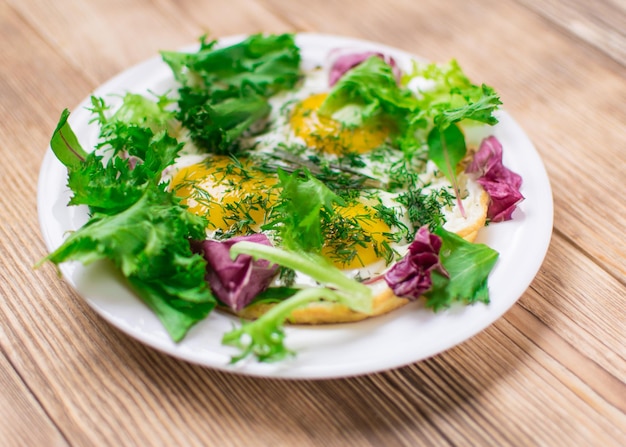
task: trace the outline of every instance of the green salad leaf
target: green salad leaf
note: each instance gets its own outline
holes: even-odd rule
[[[182,85],[207,91],[214,102],[218,102],[226,98],[239,96],[242,91],[249,89],[264,97],[269,97],[284,89],[292,88],[299,79],[300,53],[292,34],[269,35],[255,34],[234,45],[218,48],[215,41],[207,43],[205,36],[201,40],[200,50],[193,53],[186,53],[165,51],[161,52],[163,60],[170,65],[175,77]]]
[[[86,265],[99,260],[108,260],[118,268],[136,292],[156,313],[174,340],[180,340],[193,325],[204,318],[215,305],[215,300],[205,280],[206,262],[202,257],[192,253],[189,242],[191,238],[204,239],[206,222],[180,205],[178,198],[166,190],[167,185],[161,182],[162,170],[174,162],[182,145],[167,133],[165,128],[171,117],[148,99],[126,96],[119,112],[107,118],[104,112],[108,107],[101,99],[93,98],[94,110],[101,124],[102,141],[100,148],[111,153],[106,157],[96,151],[85,153],[67,121],[69,113],[63,112],[51,141],[52,150],[68,169],[68,184],[74,193],[69,205],[88,205],[92,215],[85,225],[69,235],[61,245],[36,265],[49,261],[58,264],[69,261],[79,261]]]
[[[214,308],[216,304],[213,299],[203,302],[188,301],[184,299],[180,299],[163,286],[166,285],[161,281],[154,281],[141,279],[133,276],[129,276],[128,280],[135,292],[155,314],[163,325],[172,340],[176,342],[181,341],[195,324],[205,319]]]
[[[465,157],[467,151],[464,134],[457,125],[450,125],[442,131],[435,126],[428,135],[429,159],[433,161],[444,175],[449,179],[455,189],[458,190],[456,183],[456,167],[461,160]]]
[[[202,257],[191,252],[188,238],[204,238],[205,221],[179,205],[172,194],[154,186],[147,189],[139,200],[127,209],[113,215],[95,213],[85,225],[69,235],[63,244],[43,259],[39,264],[48,261],[58,264],[69,261],[79,261],[86,265],[104,259],[110,260],[133,285],[142,285],[136,289],[140,296],[149,298],[148,304],[156,310],[174,340],[179,340],[192,324],[204,317],[215,306],[215,301],[205,281],[206,263]],[[171,318],[163,307],[167,304],[172,312],[182,308],[191,309],[193,314],[203,317],[186,322],[184,327],[167,325]],[[147,288],[145,294],[141,288]]]
[[[174,161],[182,146],[179,142],[164,132],[147,139],[144,159],[136,158],[132,160],[115,156],[107,158],[95,152],[88,153],[81,169],[69,169],[68,176],[68,185],[74,193],[70,201],[70,205],[88,205],[92,212],[115,214],[128,208],[138,201],[146,189],[155,185],[160,181],[161,172]]]
[[[324,240],[321,223],[324,214],[333,215],[333,204],[344,204],[343,199],[330,190],[324,183],[314,177],[306,170],[297,170],[290,174],[282,170],[278,170],[280,194],[280,201],[272,210],[271,222],[264,226],[265,230],[276,230],[281,237],[282,245],[288,249],[317,252],[321,250]]]
[[[154,99],[135,93],[126,93],[122,98],[122,102],[114,113],[109,115],[110,106],[100,97],[91,97],[91,111],[96,115],[92,121],[97,121],[101,127],[101,134],[104,141],[101,145],[108,144],[117,149],[122,148],[121,144],[114,142],[122,130],[115,126],[120,125],[128,128],[141,127],[149,128],[154,135],[164,130],[171,134],[176,126],[175,113],[168,107],[174,102],[166,95],[154,95]]]
[[[225,345],[235,346],[241,350],[240,354],[231,358],[231,363],[236,363],[253,354],[261,362],[277,362],[295,354],[284,345],[285,336],[284,323],[293,311],[308,304],[321,300],[332,301],[340,301],[340,296],[329,288],[309,288],[301,290],[290,298],[281,302],[270,309],[258,319],[251,322],[245,322],[239,327],[234,328],[223,336],[222,341]]]
[[[453,186],[461,214],[465,215],[457,179],[457,168],[459,163],[465,156],[467,152],[464,135],[459,124],[466,119],[493,125],[499,122],[494,114],[501,102],[494,89],[485,85],[479,86],[472,84],[456,61],[452,60],[449,64],[436,64],[414,63],[413,72],[403,78],[403,83],[407,84],[417,77],[429,86],[417,93],[420,113],[408,119],[413,123],[409,127],[418,135],[422,134],[424,123],[429,123],[426,141],[428,148],[428,157],[450,181]],[[404,144],[410,146],[414,133],[404,137]]]
[[[179,91],[180,96],[179,103],[180,108],[177,116],[189,131],[192,138],[196,144],[207,151],[219,154],[226,154],[235,153],[239,150],[238,143],[238,138],[254,124],[268,115],[271,109],[267,100],[256,93],[248,93],[240,97],[226,98],[219,102],[212,102],[206,91],[199,91],[183,86]]]
[[[464,135],[457,125],[453,124],[442,130],[438,127],[434,127],[429,134],[427,139],[428,145],[428,158],[433,161],[450,182],[453,187],[461,215],[465,217],[465,211],[462,203],[462,199],[457,177],[457,167],[459,163],[465,156],[467,152]]]
[[[264,259],[276,264],[303,273],[325,287],[315,287],[302,289],[290,297],[281,301],[255,321],[246,322],[224,335],[223,342],[241,349],[241,354],[232,358],[232,362],[237,362],[251,354],[261,361],[279,361],[292,353],[284,344],[284,324],[294,310],[310,303],[322,300],[341,303],[358,312],[372,313],[372,291],[365,285],[347,276],[322,256],[309,252],[285,250],[261,244],[243,241],[232,246],[230,254],[233,259],[240,254],[250,255],[257,259]]]
[[[64,109],[51,139],[50,145],[57,159],[70,169],[80,168],[82,164],[88,156],[87,152],[83,149],[78,140],[68,121],[70,114],[69,109]]]
[[[215,42],[208,43],[202,38],[200,49],[196,53],[162,52],[162,58],[171,68],[180,85],[177,117],[190,132],[191,138],[201,147],[210,152],[222,154],[234,153],[238,151],[237,139],[255,123],[267,116],[271,109],[267,98],[283,90],[293,88],[300,77],[300,54],[292,34],[272,35],[256,34],[236,44],[221,48],[215,48]]]
[[[441,108],[440,112],[434,118],[435,125],[441,129],[445,129],[452,124],[457,123],[463,120],[471,120],[480,122],[491,125],[497,124],[498,120],[493,113],[501,104],[499,97],[492,87],[483,84],[479,87],[474,85],[464,89],[452,89],[451,92],[456,98],[461,98],[461,100],[451,102],[449,107]]]
[[[162,171],[174,162],[182,145],[168,133],[173,114],[164,110],[161,98],[158,102],[135,94],[128,94],[123,97],[120,109],[110,117],[104,115],[109,106],[100,98],[92,97],[93,110],[100,125],[100,142],[98,146],[101,151],[86,152],[76,138],[67,121],[70,112],[64,111],[49,144],[57,157],[68,169],[68,185],[73,192],[69,205],[87,205],[92,212],[114,214],[124,210],[139,200],[147,188],[160,182]]]
[[[305,274],[319,283],[334,288],[340,295],[340,301],[357,311],[365,313],[370,313],[372,309],[372,292],[367,286],[345,275],[343,271],[339,269],[322,256],[314,253],[303,251],[288,250],[256,243],[242,241],[232,246],[230,253],[232,258],[239,254],[247,254],[256,259],[264,259],[281,266],[286,267]]]
[[[440,251],[440,259],[449,276],[448,278],[435,271],[431,275],[433,285],[431,289],[423,295],[426,297],[426,306],[437,310],[448,307],[455,302],[459,302],[467,304],[478,302],[489,303],[489,296],[487,286],[487,278],[498,258],[498,252],[484,244],[471,243],[457,235],[440,227],[434,232],[443,239]]]
[[[480,86],[473,84],[465,74],[457,61],[453,59],[448,64],[426,63],[414,62],[411,73],[405,74],[402,82],[405,86],[415,79],[421,80],[427,86],[419,90],[417,94],[420,110],[433,121],[436,126],[443,130],[451,124],[466,119],[474,120],[491,125],[497,124],[497,118],[492,114],[502,104],[494,89],[484,84]]]
[[[394,117],[397,124],[401,127],[405,118],[416,112],[418,104],[416,99],[409,90],[398,86],[391,66],[378,57],[372,56],[343,75],[331,90],[319,110],[320,115],[331,117],[347,126],[360,126],[376,116],[387,116]]]

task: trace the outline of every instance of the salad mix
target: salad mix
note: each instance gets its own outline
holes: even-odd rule
[[[495,136],[485,138],[475,152],[467,146],[463,127],[477,123],[488,126],[496,125],[500,98],[490,86],[472,84],[455,61],[441,65],[414,62],[410,70],[401,70],[393,57],[375,52],[347,52],[336,58],[328,69],[328,93],[316,113],[348,130],[363,128],[381,120],[388,124],[384,147],[397,158],[393,173],[375,188],[402,191],[397,200],[407,210],[404,222],[380,202],[377,209],[404,242],[404,250],[389,248],[383,272],[367,278],[347,273],[324,252],[328,239],[353,227],[339,226],[338,208],[374,186],[372,176],[354,172],[364,158],[350,150],[335,159],[344,169],[310,154],[305,157],[278,142],[270,162],[262,160],[275,177],[278,197],[266,210],[269,217],[259,226],[234,224],[225,231],[206,231],[210,217],[191,212],[189,205],[172,186],[170,171],[189,148],[245,166],[246,160],[259,161],[254,145],[245,144],[252,136],[270,132],[274,97],[298,89],[306,75],[294,34],[256,35],[226,48],[203,37],[197,51],[189,53],[164,51],[161,55],[178,85],[178,90],[161,95],[122,93],[121,104],[113,109],[104,97],[91,97],[91,111],[100,136],[95,148],[84,149],[68,123],[69,111],[63,111],[49,145],[68,171],[68,186],[73,194],[68,205],[87,206],[90,220],[38,264],[77,261],[86,264],[103,260],[115,264],[137,295],[154,311],[173,340],[182,341],[188,330],[219,306],[237,312],[255,301],[273,303],[273,307],[254,321],[245,321],[223,336],[223,343],[239,347],[235,362],[251,355],[262,361],[277,361],[293,353],[286,347],[284,326],[294,310],[321,300],[343,304],[356,312],[371,313],[374,294],[370,283],[383,281],[399,298],[420,299],[435,311],[457,303],[489,302],[487,279],[499,255],[486,245],[471,243],[445,228],[442,207],[455,205],[464,214],[459,176],[471,174],[489,195],[488,224],[508,220],[523,197],[520,193],[521,178],[502,165],[502,148]],[[410,169],[430,163],[451,187],[439,194],[427,193],[413,183],[417,177]],[[310,278],[306,286],[299,286],[294,275]],[[411,88],[418,80],[429,88]]]

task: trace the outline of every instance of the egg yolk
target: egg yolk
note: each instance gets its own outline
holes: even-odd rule
[[[302,138],[308,147],[314,148],[318,151],[329,154],[342,155],[349,153],[363,154],[375,149],[384,143],[389,132],[389,126],[382,120],[373,120],[360,127],[346,127],[339,122],[329,118],[319,115],[318,111],[327,96],[326,92],[310,96],[296,106],[290,118],[290,125],[296,136]]]
[[[280,194],[277,177],[255,169],[251,161],[246,159],[238,161],[226,156],[212,156],[203,162],[180,169],[172,179],[170,187],[192,213],[206,217],[208,222],[207,230],[244,234],[250,231],[258,232],[272,208],[278,202]],[[392,229],[377,216],[375,210],[362,202],[357,202],[335,209],[335,214],[330,223],[326,223],[327,241],[321,253],[341,269],[357,269],[374,263],[385,257],[385,253],[389,253],[389,236]]]
[[[339,207],[335,210],[338,215],[339,224],[330,229],[331,236],[322,250],[322,254],[329,259],[340,269],[357,269],[374,263],[382,259],[386,258],[385,254],[391,254],[389,246],[391,229],[380,217],[376,216],[375,210],[360,202],[343,207]]]
[[[257,231],[264,222],[267,214],[278,199],[278,192],[273,187],[278,182],[277,178],[255,169],[249,160],[236,161],[226,156],[212,156],[203,162],[183,168],[175,175],[170,186],[192,213],[206,217],[209,223],[207,230],[235,231],[237,233],[245,233],[248,228]]]

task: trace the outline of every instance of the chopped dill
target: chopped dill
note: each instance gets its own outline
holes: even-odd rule
[[[354,216],[347,217],[337,212],[330,215],[322,212],[322,230],[326,238],[326,248],[329,248],[330,258],[336,263],[346,265],[352,263],[356,258],[363,267],[366,263],[359,258],[358,247],[373,247],[376,256],[384,259],[387,264],[393,261],[395,254],[388,242],[389,233],[379,233],[366,231],[363,227],[363,224],[368,221],[372,221],[375,217],[368,214],[361,214]]]
[[[269,203],[268,198],[257,194],[249,194],[234,202],[230,203],[226,203],[222,205],[223,217],[223,221],[229,228],[229,233],[234,232],[234,234],[251,234],[256,232],[255,226],[259,223],[250,213],[257,211],[262,211],[266,214],[268,213]]]
[[[286,287],[290,287],[295,283],[295,279],[296,273],[293,269],[281,266],[279,272],[278,277],[278,281],[282,286]]]
[[[379,203],[372,207],[376,212],[376,217],[380,218],[385,224],[391,228],[395,228],[399,231],[385,235],[387,239],[395,242],[399,242],[403,239],[410,240],[410,230],[403,222],[398,219],[398,211],[392,207],[386,207],[379,199]]]
[[[335,163],[315,155],[310,155],[305,158],[300,156],[300,146],[279,146],[270,154],[259,154],[255,161],[258,170],[269,173],[276,172],[280,169],[290,173],[304,168],[319,180],[326,184],[332,191],[344,198],[353,198],[359,195],[359,191],[367,189],[385,189],[386,185],[379,180],[366,175],[354,169],[353,165],[358,165],[362,160],[358,156],[352,156],[348,158],[350,165],[346,166],[339,163]]]
[[[423,225],[427,225],[432,232],[445,223],[445,218],[442,211],[442,207],[451,205],[455,198],[444,188],[437,190],[432,190],[428,194],[424,194],[421,188],[410,189],[398,196],[395,200],[407,208],[408,217],[414,229],[408,233],[408,239],[412,240],[415,236],[416,231]]]

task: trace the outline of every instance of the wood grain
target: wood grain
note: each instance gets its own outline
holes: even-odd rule
[[[85,1],[0,0],[0,191],[0,383],[3,388],[0,410],[0,444],[5,445],[220,445],[228,446],[463,445],[622,446],[626,437],[626,312],[623,305],[626,294],[626,205],[621,194],[626,163],[626,89],[624,73],[624,3],[617,0],[583,1],[486,0],[481,2],[420,0],[320,2],[257,1],[141,0]],[[147,347],[108,325],[47,265],[36,271],[32,267],[45,253],[36,216],[37,173],[49,138],[63,107],[73,108],[96,87],[123,69],[166,50],[193,43],[204,32],[217,37],[259,31],[311,31],[356,36],[396,46],[439,62],[455,57],[472,77],[494,86],[501,94],[506,107],[534,141],[551,178],[555,205],[555,232],[546,260],[529,290],[505,316],[471,340],[426,361],[379,374],[328,381],[284,381],[232,375],[182,362]]]
[[[62,435],[57,429],[27,387],[21,380],[4,355],[0,359],[0,382],[3,386],[3,391],[0,395],[0,406],[3,410],[0,420],[0,428],[1,438],[4,445],[45,445],[59,447],[68,445]]]
[[[626,3],[622,0],[611,0],[595,2],[575,1],[564,2],[556,0],[548,0],[540,3],[529,0],[517,0],[536,13],[544,17],[551,23],[561,26],[566,33],[573,35],[611,57],[626,68],[626,47],[624,43],[626,39]]]

